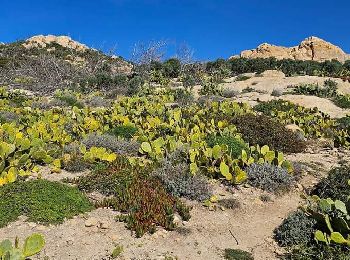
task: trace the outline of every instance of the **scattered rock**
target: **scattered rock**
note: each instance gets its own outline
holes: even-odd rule
[[[92,217],[93,218],[90,218],[85,221],[85,226],[88,227],[96,226],[98,224],[98,220],[96,218]]]

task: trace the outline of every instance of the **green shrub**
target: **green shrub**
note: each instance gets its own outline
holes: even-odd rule
[[[289,215],[282,223],[279,227],[274,230],[275,238],[279,245],[285,247],[287,246],[306,245],[313,241],[313,235],[315,231],[315,227],[316,221],[313,219],[307,216],[304,212],[300,211],[296,211]]]
[[[276,111],[280,111],[287,112],[291,110],[292,109],[297,109],[298,106],[294,104],[291,102],[287,102],[284,100],[279,99],[277,100],[273,100],[266,102],[262,102],[255,106],[254,109],[255,110],[259,112],[261,112],[266,115],[270,115],[271,112],[275,110]]]
[[[337,127],[340,129],[342,129],[346,130],[350,129],[350,116],[347,115],[347,116],[340,118],[336,119],[337,123]]]
[[[236,125],[238,131],[243,134],[243,139],[251,145],[261,145],[259,146],[268,145],[271,149],[289,153],[298,153],[304,151],[306,145],[304,141],[300,139],[298,134],[287,129],[281,124],[264,115],[259,115],[247,114],[241,116],[235,117],[232,122]]]
[[[350,108],[350,95],[346,94],[347,95],[337,95],[333,100],[334,104],[341,108],[348,109],[346,108]]]
[[[266,163],[262,164],[258,164],[252,163],[254,164],[249,165],[245,170],[248,176],[248,182],[253,186],[261,189],[267,191],[275,193],[280,193],[289,190],[294,180],[293,176],[289,174],[287,170],[283,168],[273,165]]]
[[[288,260],[350,260],[350,250],[344,247],[340,246],[334,246],[330,247],[325,245],[319,244],[313,244],[311,245],[303,246],[303,245],[295,247],[289,249],[287,253],[281,257],[281,259]]]
[[[56,99],[62,102],[68,106],[72,106],[71,107],[75,106],[79,108],[83,108],[84,105],[79,101],[78,101],[77,97],[73,94],[68,92],[67,93],[63,92],[64,93],[60,93],[55,96]]]
[[[162,68],[163,66],[164,75],[167,77],[172,78],[176,78],[179,76],[181,68],[181,64],[179,60],[175,58],[171,58],[164,62]]]
[[[209,147],[213,147],[216,145],[227,145],[228,151],[231,155],[233,158],[237,158],[242,155],[242,150],[246,150],[247,151],[249,150],[249,146],[241,139],[239,137],[235,137],[226,135],[220,136],[211,135],[207,137],[206,141]]]
[[[110,134],[128,139],[132,138],[138,131],[139,130],[135,127],[130,125],[119,125],[109,130],[109,132]]]
[[[254,260],[254,258],[252,254],[248,252],[238,249],[225,249],[225,253],[224,255],[225,259],[230,260]]]
[[[313,195],[316,195],[322,198],[330,198],[336,201],[336,199],[346,201],[350,193],[350,187],[349,183],[350,177],[350,166],[343,166],[332,169],[328,174],[327,177],[323,178],[315,187],[312,192]]]
[[[0,227],[6,226],[7,224],[16,220],[21,215],[26,215],[30,221],[46,224],[57,224],[61,223],[67,218],[71,218],[76,215],[83,213],[92,209],[92,206],[86,197],[76,188],[55,182],[51,182],[46,180],[34,180],[25,182],[20,181],[0,187]]]
[[[242,75],[238,75],[235,79],[235,81],[243,81],[247,80],[251,78],[250,76]]]

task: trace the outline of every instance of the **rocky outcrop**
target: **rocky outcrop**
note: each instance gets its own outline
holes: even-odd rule
[[[321,61],[330,60],[335,59],[341,62],[343,62],[350,59],[350,55],[345,53],[341,48],[319,38],[314,36],[307,38],[297,46],[293,47],[287,47],[277,46],[266,43],[259,45],[256,49],[250,50],[246,50],[241,52],[240,57],[249,58],[265,58],[274,57],[278,59],[310,60]]]
[[[29,49],[32,48],[45,48],[49,45],[54,43],[57,44],[61,45],[63,47],[80,51],[84,51],[89,48],[85,45],[71,39],[70,37],[66,36],[60,36],[48,35],[46,36],[42,35],[38,35],[30,38],[26,40],[23,44],[23,46]]]

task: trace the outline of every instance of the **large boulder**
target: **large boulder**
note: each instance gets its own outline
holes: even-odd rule
[[[288,47],[277,46],[266,43],[260,45],[255,49],[242,51],[239,57],[250,58],[265,58],[274,57],[278,59],[309,60],[322,61],[335,59],[341,62],[343,62],[350,59],[350,55],[345,53],[341,48],[321,39],[317,37],[312,36],[307,38],[301,42],[298,46],[288,48]],[[237,56],[233,56],[233,58]]]

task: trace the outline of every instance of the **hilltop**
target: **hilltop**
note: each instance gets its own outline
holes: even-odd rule
[[[278,59],[308,60],[319,61],[325,61],[334,59],[343,62],[350,59],[350,55],[345,53],[340,47],[336,46],[331,43],[317,37],[311,36],[302,41],[298,46],[291,47],[287,47],[272,45],[268,43],[264,43],[260,45],[255,49],[249,50],[245,50],[240,53],[239,57],[248,58],[265,58],[274,57]]]

